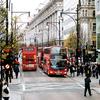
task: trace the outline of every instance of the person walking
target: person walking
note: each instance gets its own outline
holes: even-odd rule
[[[90,84],[91,80],[89,75],[87,75],[84,81],[85,81],[85,85],[84,96],[86,96],[87,91],[87,89],[90,96],[93,95],[91,93]]]
[[[96,66],[95,72],[96,78],[97,80],[99,76],[99,70],[97,64]]]
[[[16,76],[16,80],[18,78],[19,68],[19,63],[17,57],[14,62],[13,70],[14,70]]]
[[[10,96],[10,91],[8,85],[7,87],[7,82],[4,82],[2,89],[2,96],[4,100],[9,100]]]
[[[89,75],[87,76],[91,77],[91,67],[88,63],[85,67],[85,76]]]

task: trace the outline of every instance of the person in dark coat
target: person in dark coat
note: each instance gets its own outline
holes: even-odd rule
[[[89,75],[87,76],[91,77],[91,68],[89,64],[88,63],[85,67],[85,76]]]
[[[10,82],[11,84],[11,80],[13,77],[13,72],[12,67],[13,61],[13,57],[12,53],[8,53],[5,60],[4,61],[4,65],[6,78],[6,80],[7,84],[9,79]],[[8,66],[9,64],[9,68],[6,68],[6,66]]]
[[[90,84],[91,80],[89,75],[87,75],[84,81],[85,81],[85,85],[84,96],[86,96],[87,91],[87,89],[90,96],[93,95],[91,93]]]
[[[99,73],[99,69],[97,65],[96,66],[95,71],[96,79],[98,79]]]
[[[13,69],[15,73],[16,77],[17,78],[18,78],[19,68],[19,64],[18,59],[15,59]]]

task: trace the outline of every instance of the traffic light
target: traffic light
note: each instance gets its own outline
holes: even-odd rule
[[[95,48],[95,58],[98,58],[98,52]]]
[[[98,58],[98,51],[96,51],[96,58]]]
[[[85,49],[83,49],[83,57],[85,57],[86,53],[85,54]]]
[[[85,65],[86,60],[86,56],[85,49],[83,49],[83,61]]]

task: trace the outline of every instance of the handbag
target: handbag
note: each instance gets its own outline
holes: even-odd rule
[[[9,94],[9,91],[7,87],[3,90],[6,94]]]

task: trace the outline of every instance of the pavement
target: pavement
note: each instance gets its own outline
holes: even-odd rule
[[[24,100],[22,96],[23,94],[22,95],[23,91],[22,93],[23,89],[20,93],[20,91],[13,91],[11,88],[10,91],[10,100]],[[91,77],[91,82],[92,80],[91,84],[92,86],[91,85],[91,89],[97,93],[98,94],[100,94],[100,90],[99,79],[98,79]],[[78,76],[74,77],[70,77],[78,83],[80,83],[80,85],[83,84],[84,80],[85,77],[80,76],[76,77]],[[15,85],[15,86],[19,84],[21,84],[21,79],[20,78],[16,79],[14,79],[16,78],[12,79],[12,83],[9,84],[9,88],[10,86],[11,85]],[[92,84],[93,81],[95,84],[92,85]],[[83,88],[84,88],[84,87],[83,86]]]
[[[17,91],[13,91],[11,88],[10,91],[10,100],[24,100],[22,99],[21,98],[22,93],[21,93]],[[14,86],[18,84],[22,84],[20,82],[20,78],[18,79],[12,79],[12,81],[13,82],[9,83],[9,87],[10,89],[10,85],[14,85]]]
[[[100,75],[98,79],[97,79],[93,77],[91,77],[91,89],[97,93],[100,94]],[[84,84],[85,74],[82,78],[81,74],[80,76],[76,77],[78,76],[72,77],[68,76],[78,83],[78,86],[80,83],[80,86],[84,88]],[[82,85],[81,86],[81,84],[82,84]]]

